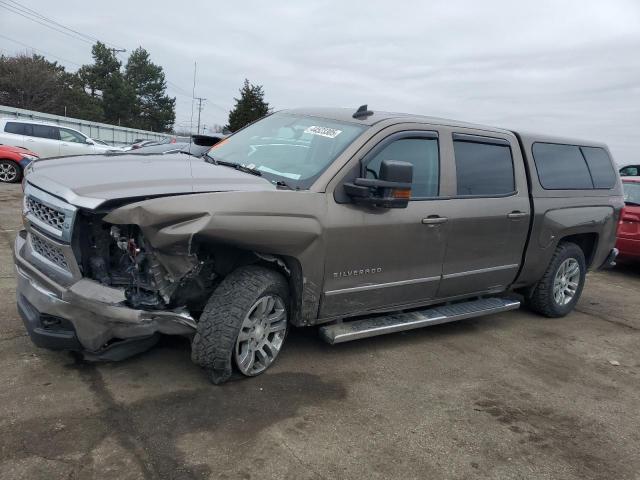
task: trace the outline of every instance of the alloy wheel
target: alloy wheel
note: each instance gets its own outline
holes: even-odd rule
[[[242,374],[249,376],[257,375],[267,369],[276,358],[283,345],[287,329],[287,314],[284,302],[278,295],[268,294],[258,299],[249,310],[243,321],[235,346],[235,362]]]
[[[577,260],[573,258],[568,258],[560,265],[554,278],[553,291],[553,295],[556,303],[562,306],[566,305],[572,301],[575,296],[578,289],[581,274],[580,270],[580,266]]]
[[[0,164],[0,182],[11,183],[15,181],[18,175],[18,171],[16,165],[6,162]]]

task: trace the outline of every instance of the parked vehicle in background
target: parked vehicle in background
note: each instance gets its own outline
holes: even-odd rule
[[[246,377],[261,374],[273,364],[284,344],[289,326],[321,325],[320,335],[331,344],[515,309],[521,305],[509,292],[519,292],[530,309],[548,317],[563,317],[573,310],[582,292],[588,269],[611,265],[616,256],[616,226],[624,206],[620,181],[605,144],[519,133],[491,127],[422,116],[368,111],[365,105],[355,112],[344,109],[291,110],[270,114],[215,145],[203,159],[181,155],[116,155],[102,161],[67,158],[34,163],[26,180],[24,209],[25,229],[16,236],[15,253],[18,309],[34,343],[42,347],[80,351],[92,359],[119,359],[150,347],[162,333],[192,338],[192,358],[216,384],[228,381],[234,369]]]
[[[24,170],[31,162],[39,158],[37,154],[25,148],[4,145],[0,145],[0,182],[7,183],[17,183],[22,179]]]
[[[108,144],[108,143],[98,139],[92,138],[93,142],[98,145],[104,145],[102,146],[112,147],[112,145]],[[116,147],[120,149],[122,147]]]
[[[162,143],[160,144],[150,144],[128,152],[132,154],[164,154],[184,152],[196,156],[201,157],[214,145],[224,138],[226,135],[221,134],[216,136],[198,135],[194,135],[191,142]]]
[[[620,258],[623,260],[640,260],[640,176],[636,177],[623,177],[622,180],[624,195],[625,206],[622,212],[618,228],[616,246],[620,252]]]
[[[118,147],[99,144],[84,134],[76,130],[66,127],[34,121],[18,119],[0,119],[0,143],[13,146],[27,148],[38,152],[41,158],[71,155],[78,155],[103,153],[122,150]]]
[[[640,165],[629,165],[622,167],[619,171],[620,176],[623,177],[633,177],[640,176]]]

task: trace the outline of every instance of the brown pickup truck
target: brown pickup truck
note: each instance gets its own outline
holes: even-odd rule
[[[162,333],[192,338],[192,357],[215,384],[226,381],[236,371],[247,376],[260,375],[274,362],[284,343],[289,326],[319,326],[320,335],[330,344],[515,309],[522,302],[545,317],[568,315],[579,299],[587,270],[614,263],[616,227],[623,201],[620,181],[605,144],[541,136],[423,116],[373,112],[364,106],[355,111],[343,109],[291,110],[271,114],[214,146],[204,159],[183,155],[111,155],[70,157],[34,162],[27,173],[24,194],[25,229],[16,237],[17,305],[34,343],[40,347],[81,351],[88,359],[117,360],[150,347]]]

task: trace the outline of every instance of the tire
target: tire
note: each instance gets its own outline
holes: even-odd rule
[[[223,279],[209,299],[200,317],[196,334],[192,342],[192,361],[205,369],[212,383],[221,384],[229,380],[233,373],[234,369],[244,376],[255,376],[264,372],[272,365],[281,349],[288,330],[289,295],[287,281],[280,273],[261,266],[252,265],[238,268]]]
[[[573,243],[565,242],[558,246],[542,278],[535,287],[527,300],[527,304],[530,309],[549,318],[556,318],[565,316],[573,310],[581,295],[584,286],[586,274],[586,263],[582,249]],[[576,265],[579,269],[575,275],[568,275]],[[570,285],[576,282],[575,289]],[[567,293],[573,291],[572,296]],[[566,269],[559,273],[562,268]]]
[[[22,170],[19,165],[15,162],[11,160],[2,159],[0,162],[0,182],[5,183],[17,183],[21,181],[22,177]]]

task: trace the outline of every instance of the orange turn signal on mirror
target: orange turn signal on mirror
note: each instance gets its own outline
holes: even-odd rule
[[[392,194],[393,198],[402,199],[410,199],[411,193],[411,189],[393,189]]]

